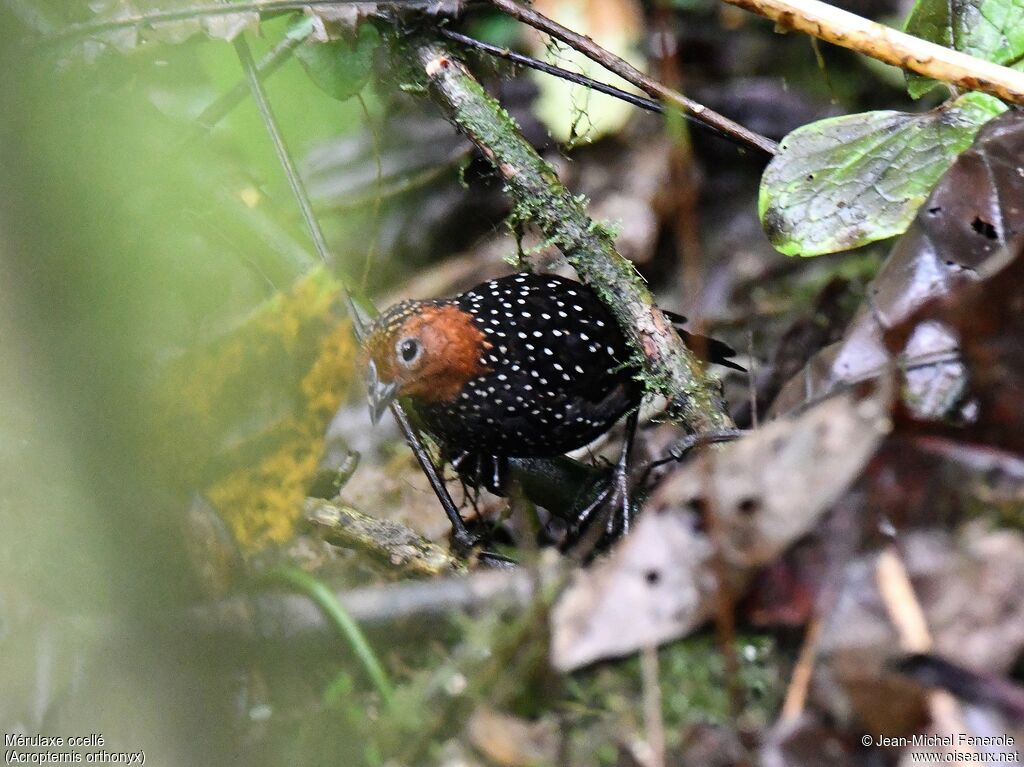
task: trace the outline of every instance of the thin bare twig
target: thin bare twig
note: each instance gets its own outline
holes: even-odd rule
[[[886,548],[878,557],[876,568],[876,582],[892,623],[896,630],[900,640],[901,649],[908,653],[928,653],[932,648],[933,642],[921,604],[917,599],[910,578],[897,552],[891,548]]]
[[[728,3],[770,19],[783,27],[794,29],[915,73],[948,83],[962,89],[984,91],[1007,101],[1024,105],[1024,73],[915,37],[816,0],[723,0]],[[491,0],[496,3],[506,3],[512,0]]]
[[[555,38],[581,53],[651,96],[660,99],[680,111],[733,138],[744,145],[770,155],[778,154],[779,148],[775,142],[744,127],[683,95],[646,75],[626,61],[598,45],[590,38],[569,29],[529,7],[512,0],[489,0],[495,7],[518,20]]]
[[[441,36],[459,44],[520,65],[572,82],[613,97],[640,108],[661,114],[665,111],[663,105],[656,101],[636,95],[586,76],[513,51],[509,49],[493,45],[445,28],[439,28],[438,32]],[[693,123],[703,125],[691,115],[686,114],[685,118]]]
[[[503,59],[588,88],[620,100],[638,108],[659,114],[664,114],[666,110],[661,102],[637,95],[592,78],[508,49],[493,45],[445,28],[439,28],[438,34],[456,43],[482,52],[494,57]],[[740,146],[747,147],[746,143],[723,131],[698,119],[691,114],[682,111],[683,119],[695,126]]]
[[[785,724],[795,722],[803,713],[806,703],[815,663],[817,657],[822,624],[821,618],[815,614],[809,621],[799,655],[788,686],[786,692],[780,716],[781,723]]]
[[[879,553],[875,573],[876,583],[890,621],[897,633],[902,651],[910,653],[929,653],[933,647],[933,640],[922,605],[917,598],[909,575],[897,550],[892,546]],[[945,734],[963,733],[967,731],[959,704],[953,694],[944,689],[933,689],[927,693],[929,712],[936,730]]]
[[[248,77],[243,77],[238,83],[209,104],[195,120],[197,124],[192,138],[212,129],[234,109],[251,91]],[[312,31],[312,20],[309,20],[308,28],[292,30],[256,64],[257,79],[262,83],[290,59],[296,48],[307,40]]]
[[[331,263],[330,251],[297,168],[286,146],[280,128],[258,76],[251,51],[243,35],[234,41],[238,57],[248,80],[252,94],[310,234],[317,252],[324,263]],[[469,534],[439,471],[399,402],[395,401],[391,406],[391,410],[404,436],[411,448],[453,527],[455,544],[462,549],[470,549],[475,542]],[[343,293],[358,340],[362,342],[367,332],[356,304],[350,284],[343,279]]]

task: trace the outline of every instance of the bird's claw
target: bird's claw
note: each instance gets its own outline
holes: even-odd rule
[[[577,511],[572,516],[573,521],[565,535],[561,546],[563,550],[587,548],[587,544],[592,542],[584,539],[596,537],[587,533],[594,529],[592,523],[603,517],[603,528],[589,547],[593,552],[603,549],[629,532],[635,512],[628,473],[623,466],[617,465],[598,492]]]
[[[485,536],[465,530],[453,530],[451,537],[451,544],[453,549],[458,556],[468,559],[473,556],[478,564],[485,567],[497,569],[511,569],[519,565],[516,561],[502,554],[482,548],[486,545]]]
[[[633,410],[627,417],[626,434],[620,455],[607,481],[594,498],[585,504],[581,509],[571,516],[572,522],[564,538],[561,547],[563,551],[571,549],[582,552],[586,557],[607,547],[620,537],[628,533],[635,512],[631,489],[631,455],[638,422],[638,410]],[[593,527],[593,521],[599,517],[602,509],[607,509],[603,530],[599,532]]]
[[[472,533],[464,527],[461,529],[453,529],[451,536],[451,541],[452,547],[461,557],[470,554],[476,547],[482,543],[483,535]]]

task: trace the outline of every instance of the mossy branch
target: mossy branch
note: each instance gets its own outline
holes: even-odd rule
[[[417,66],[413,76],[425,87],[449,120],[481,150],[502,176],[521,216],[538,226],[550,243],[558,247],[583,281],[595,289],[614,314],[635,348],[643,355],[647,389],[669,397],[671,414],[690,430],[702,432],[731,425],[717,393],[717,383],[708,376],[660,310],[630,262],[617,253],[612,235],[588,216],[583,201],[564,188],[555,172],[523,137],[517,124],[461,63],[440,44],[415,39],[405,46],[395,46],[397,55],[408,57]]]
[[[395,522],[366,515],[350,507],[322,499],[306,498],[305,518],[323,538],[332,544],[358,551],[386,564],[389,572],[400,572],[412,576],[435,576],[451,572],[465,571],[464,563],[441,547],[418,535],[408,528]]]

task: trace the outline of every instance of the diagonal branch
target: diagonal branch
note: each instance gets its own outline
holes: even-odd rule
[[[664,113],[664,106],[656,101],[641,97],[594,79],[510,50],[484,42],[443,27],[436,30],[439,35],[458,44],[481,51],[489,55],[507,60],[588,88],[619,99],[639,108],[658,113]],[[686,119],[699,125],[703,125],[691,115],[683,114]]]
[[[693,431],[707,431],[732,425],[722,406],[714,380],[706,378],[702,368],[661,311],[631,264],[616,251],[612,234],[589,218],[582,200],[574,196],[562,185],[552,168],[542,159],[522,135],[517,125],[459,61],[437,44],[425,38],[412,41],[408,53],[398,49],[396,53],[410,56],[420,67],[419,76],[450,121],[474,143],[501,174],[521,216],[538,226],[553,245],[558,247],[583,281],[595,289],[616,317],[636,351],[643,355],[646,386],[669,397],[673,415]]]
[[[771,155],[779,154],[778,144],[746,128],[683,95],[646,75],[626,61],[598,45],[590,38],[573,31],[529,7],[514,0],[489,0],[496,8],[526,24],[541,31],[573,48],[654,98],[660,99],[720,132],[728,135],[747,146]]]
[[[637,95],[589,77],[501,47],[493,45],[442,27],[437,30],[438,34],[460,45],[480,51],[494,57],[504,59],[515,63],[591,89],[618,99],[642,109],[659,114],[665,114],[665,107],[661,102]],[[728,133],[722,131],[686,112],[680,112],[683,119],[702,129],[742,147],[748,147],[747,143]]]

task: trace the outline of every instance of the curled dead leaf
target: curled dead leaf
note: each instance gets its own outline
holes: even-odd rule
[[[795,418],[775,422],[682,467],[657,489],[634,531],[606,559],[577,574],[552,611],[552,662],[559,670],[571,670],[603,658],[619,656],[687,634],[706,621],[714,609],[721,584],[712,540],[699,529],[700,513],[715,513],[729,588],[740,588],[755,570],[774,559],[814,526],[864,467],[888,429],[886,398],[875,395],[858,401],[850,394],[827,402]]]

